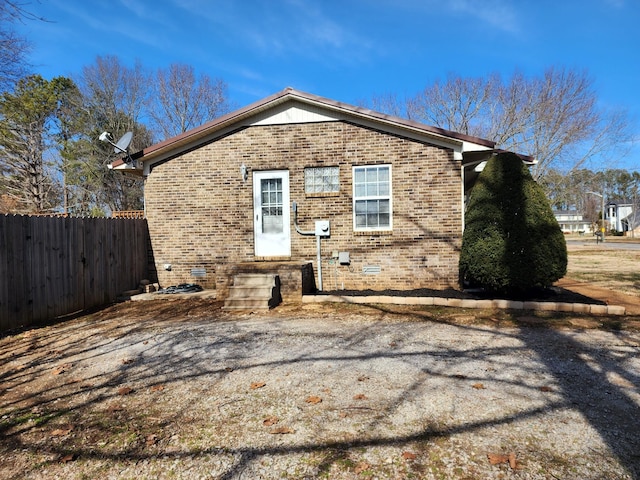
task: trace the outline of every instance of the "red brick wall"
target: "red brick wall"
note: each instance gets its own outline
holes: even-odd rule
[[[240,166],[244,163],[250,171],[286,169],[290,173],[290,199],[298,202],[298,222],[302,230],[313,230],[316,218],[331,220],[331,238],[322,238],[323,274],[323,290],[344,289],[386,289],[443,288],[457,285],[458,259],[462,228],[460,161],[454,160],[452,151],[343,122],[325,122],[251,127],[246,128],[166,162],[154,166],[145,183],[146,211],[159,280],[162,286],[194,281],[208,288],[218,287],[222,292],[231,280],[224,275],[225,265],[254,262],[252,176],[245,182],[241,179]],[[392,164],[393,231],[378,233],[357,233],[353,231],[352,197],[352,165]],[[304,191],[304,168],[314,166],[340,166],[340,193],[323,196],[306,195]],[[316,262],[316,237],[299,235],[291,225],[291,260]],[[351,262],[349,266],[336,265],[332,252],[349,251]],[[380,273],[376,275],[363,274],[364,265],[380,266]],[[206,268],[206,278],[196,278],[191,276],[191,268]],[[171,272],[163,269],[164,264],[171,264]]]

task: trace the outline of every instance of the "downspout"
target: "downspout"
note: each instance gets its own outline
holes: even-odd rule
[[[461,164],[461,199],[462,207],[461,214],[462,234],[464,233],[465,227],[466,214],[465,189],[465,166]]]

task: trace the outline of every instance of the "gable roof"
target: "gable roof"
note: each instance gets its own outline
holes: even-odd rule
[[[311,121],[332,120],[348,120],[380,129],[430,141],[436,144],[448,146],[461,155],[464,151],[488,151],[494,148],[495,142],[404,119],[307,93],[288,87],[277,93],[183,133],[155,144],[133,154],[128,158],[122,158],[113,162],[110,167],[115,169],[140,171],[142,165],[146,162],[163,159],[180,153],[244,125],[266,124],[275,119],[273,112],[284,111],[287,104],[295,104],[306,112]],[[276,121],[280,123],[287,123],[282,119]]]

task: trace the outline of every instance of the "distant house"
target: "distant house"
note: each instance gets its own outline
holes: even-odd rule
[[[638,212],[634,212],[633,204],[632,202],[623,200],[618,202],[611,202],[607,204],[606,216],[608,220],[608,224],[610,229],[617,232],[627,232],[632,231],[640,227],[640,216]]]
[[[589,222],[583,219],[583,215],[575,210],[554,210],[554,215],[563,233],[570,234],[576,233],[585,234],[593,234],[593,225]]]
[[[464,221],[464,202],[484,163],[495,153],[493,142],[405,120],[288,88],[280,92],[192,130],[133,154],[130,163],[118,159],[111,168],[133,172],[145,178],[145,210],[159,282],[164,286],[193,282],[218,290],[218,298],[224,298],[235,275],[241,272],[272,272],[281,278],[282,297],[294,297],[323,284],[323,290],[350,289],[399,290],[458,287],[458,265]]]

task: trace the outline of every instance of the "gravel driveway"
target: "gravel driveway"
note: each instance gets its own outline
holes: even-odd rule
[[[0,340],[1,416],[0,478],[200,478],[231,479],[283,478],[566,479],[640,479],[640,331],[536,328],[536,318],[520,319],[533,326],[501,328],[476,322],[476,317],[490,312],[423,310],[395,313],[383,308],[313,305],[282,308],[263,314],[222,313],[219,303],[158,301],[126,303],[99,313]]]

